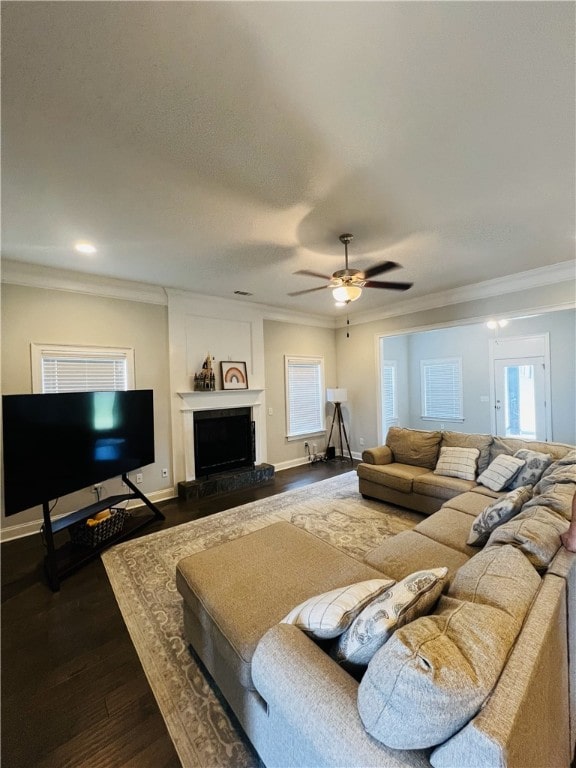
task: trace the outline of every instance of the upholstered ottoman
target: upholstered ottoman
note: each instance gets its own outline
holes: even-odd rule
[[[244,727],[248,730],[252,707],[263,704],[252,683],[251,668],[252,656],[261,637],[296,605],[314,595],[359,581],[382,577],[382,572],[354,559],[315,536],[286,522],[280,522],[184,558],[177,565],[176,582],[183,599],[184,629],[186,639],[203,662]]]

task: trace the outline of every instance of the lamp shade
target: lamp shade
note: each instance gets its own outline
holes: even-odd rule
[[[362,288],[355,285],[348,284],[339,286],[333,289],[332,293],[335,300],[342,303],[348,303],[357,300],[362,295]]]
[[[327,388],[327,401],[334,403],[338,402],[341,403],[347,401],[347,388]]]

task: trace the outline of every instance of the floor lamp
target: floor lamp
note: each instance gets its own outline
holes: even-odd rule
[[[327,401],[334,403],[334,410],[332,423],[327,444],[327,451],[331,440],[335,423],[337,423],[341,453],[341,457],[344,458],[344,450],[343,435],[346,444],[351,463],[353,461],[342,413],[340,404],[347,401],[347,390],[344,388],[329,389],[327,391]]]

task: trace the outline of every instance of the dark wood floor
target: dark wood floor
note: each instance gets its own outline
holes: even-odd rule
[[[2,609],[1,754],[3,768],[66,768],[74,766],[85,768],[177,768],[180,763],[121,616],[101,561],[97,559],[63,581],[60,592],[52,593],[46,584],[42,564],[44,551],[39,534],[1,544]],[[324,479],[350,470],[349,462],[336,460],[278,472],[271,484],[193,503],[171,501],[160,505],[167,521],[151,525],[141,535]]]

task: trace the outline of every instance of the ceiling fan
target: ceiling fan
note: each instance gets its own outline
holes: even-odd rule
[[[346,233],[338,236],[345,248],[345,269],[336,271],[331,277],[308,270],[300,270],[295,273],[323,279],[329,281],[326,285],[289,293],[291,297],[329,288],[333,289],[332,293],[337,305],[341,306],[357,300],[361,296],[363,288],[374,288],[403,291],[412,287],[413,283],[405,282],[388,282],[371,280],[372,277],[402,266],[394,262],[386,261],[362,271],[348,268],[348,245],[353,238],[352,234]]]

